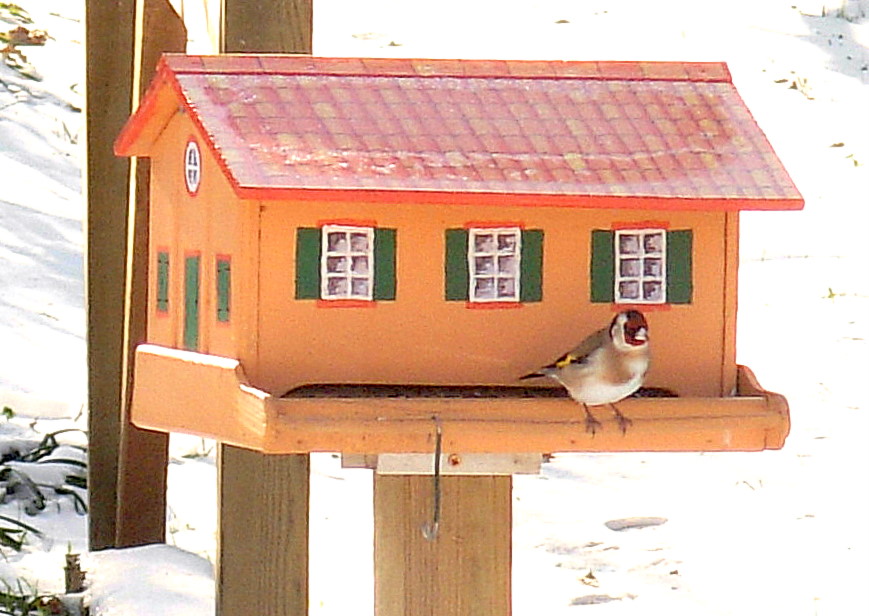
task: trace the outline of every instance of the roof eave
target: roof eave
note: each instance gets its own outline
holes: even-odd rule
[[[118,156],[149,156],[154,142],[174,115],[182,105],[180,90],[171,70],[163,57],[157,64],[155,76],[141,100],[139,106],[130,117],[118,135],[113,145],[114,153]]]
[[[553,207],[587,209],[628,209],[666,211],[792,211],[803,209],[804,201],[800,195],[783,198],[748,198],[656,196],[648,195],[591,195],[540,193],[522,193],[398,190],[355,188],[351,189],[235,186],[235,192],[242,199],[273,201],[329,201],[381,203],[414,203],[422,205],[462,205],[536,207]]]

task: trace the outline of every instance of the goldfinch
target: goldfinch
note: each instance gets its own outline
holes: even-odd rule
[[[599,330],[589,336],[573,349],[539,370],[520,377],[526,379],[546,376],[555,380],[565,387],[571,397],[583,406],[586,416],[586,427],[593,435],[601,424],[588,409],[588,405],[607,405],[611,407],[623,433],[632,422],[616,408],[615,403],[631,395],[641,387],[650,364],[649,330],[644,314],[636,310],[626,310],[616,315],[608,328]]]

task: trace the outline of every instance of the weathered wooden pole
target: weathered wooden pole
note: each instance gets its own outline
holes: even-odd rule
[[[163,50],[183,50],[186,39],[182,24],[165,0],[120,0],[116,2],[88,2],[86,6],[87,137],[86,199],[87,203],[87,327],[89,410],[89,545],[91,550],[165,541],[165,481],[168,436],[136,429],[126,418],[132,372],[129,359],[136,344],[144,339],[147,263],[147,162],[132,167],[129,159],[116,157],[111,147],[151,75],[157,57]]]
[[[313,45],[313,0],[223,0],[223,25],[222,36],[224,53],[294,53],[311,54]]]
[[[217,583],[217,616],[252,614],[264,616],[306,616],[308,612],[308,533],[309,455],[266,455],[223,444],[219,451],[219,499]],[[312,53],[313,29],[313,0],[223,0],[222,52],[261,52]]]
[[[115,157],[112,150],[114,139],[129,116],[132,102],[132,61],[135,0],[119,0],[115,2],[86,2],[86,79],[87,165],[85,177],[87,248],[87,347],[89,406],[89,545],[92,550],[114,547],[116,532],[118,459],[121,427],[122,372],[126,246],[130,159]]]
[[[133,359],[136,346],[146,341],[148,278],[148,235],[150,164],[149,159],[134,159],[133,163],[129,199],[125,301],[122,414],[120,433],[117,496],[116,547],[122,547],[165,542],[166,484],[169,434],[143,430],[133,425],[129,419],[134,371]],[[152,79],[157,62],[163,52],[184,52],[186,47],[187,32],[181,19],[167,0],[136,0],[133,66],[133,109],[137,104]]]
[[[432,518],[433,500],[432,477],[417,475],[375,475],[374,490],[375,512],[375,612],[377,616],[505,616],[511,614],[512,476],[441,477],[441,509],[439,529],[436,539],[430,540],[423,536],[422,525]]]

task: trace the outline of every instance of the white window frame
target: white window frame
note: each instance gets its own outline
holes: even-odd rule
[[[187,144],[184,155],[184,176],[186,188],[191,195],[196,194],[201,184],[202,171],[201,154],[197,141],[191,139]]]
[[[468,247],[469,301],[476,303],[507,302],[520,302],[521,294],[521,263],[522,229],[518,227],[481,227],[468,229]],[[477,238],[491,236],[496,240],[490,249],[478,249]],[[509,250],[499,247],[499,236],[512,236],[514,240],[513,245]],[[491,278],[493,291],[491,295],[480,292],[479,282]],[[500,290],[500,282],[513,280],[513,293],[501,295]],[[490,260],[492,267],[491,272],[481,271],[478,265],[478,258],[483,262]],[[502,264],[509,263],[508,258],[512,258],[512,267],[508,267],[508,271],[502,270]]]
[[[666,254],[667,230],[659,228],[646,228],[642,229],[633,229],[615,230],[615,260],[614,297],[616,303],[631,304],[663,304],[667,303]],[[623,239],[627,240],[629,235],[638,238],[637,252],[623,250]],[[637,284],[638,293],[636,297],[623,294],[623,285]],[[657,250],[650,249],[646,239],[653,236],[660,236],[660,245]],[[658,285],[659,293],[656,297],[647,297],[645,291],[647,285]],[[636,269],[632,269],[632,264],[628,262],[636,262]]]
[[[330,224],[322,226],[321,235],[322,246],[320,267],[321,271],[321,300],[360,300],[373,301],[374,291],[374,227]],[[330,246],[329,238],[331,233],[344,233],[348,237],[344,247]],[[367,241],[366,249],[353,248],[351,235],[364,235]],[[353,272],[354,260],[364,258],[367,265],[367,272]],[[336,292],[330,282],[341,279],[347,282],[345,292]],[[366,281],[366,293],[354,291],[354,282]],[[337,271],[333,268],[342,259],[346,267],[345,271]]]

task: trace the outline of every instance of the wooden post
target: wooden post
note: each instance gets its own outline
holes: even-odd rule
[[[308,612],[308,525],[309,455],[266,455],[223,444],[219,451],[219,515],[217,573],[217,616],[252,614],[263,616],[306,616]],[[223,52],[265,52],[312,53],[313,0],[223,0]]]
[[[313,13],[313,0],[224,0],[223,29],[223,51],[227,53],[312,53]]]
[[[125,308],[123,389],[117,496],[116,547],[165,542],[166,496],[166,481],[169,434],[139,429],[129,421],[129,408],[132,400],[133,360],[136,345],[146,341],[149,195],[150,166],[147,158],[133,161],[128,222]],[[187,34],[183,22],[167,0],[136,0],[136,10],[133,79],[133,107],[135,107],[152,79],[157,62],[162,52],[183,52],[186,47]]]
[[[375,600],[377,616],[508,616],[511,612],[511,544],[512,521],[511,476],[442,476],[441,512],[438,538],[432,541],[423,538],[421,526],[432,518],[433,489],[431,476],[375,475],[374,489],[375,519]]]
[[[112,150],[114,139],[127,119],[131,109],[134,0],[118,0],[114,2],[86,2],[87,138],[87,164],[85,190],[87,205],[87,348],[89,403],[89,544],[91,551],[113,547],[116,533],[118,457],[121,415],[125,261],[126,257],[127,203],[130,164],[128,159],[115,157]]]
[[[271,456],[235,447],[223,445],[220,451],[219,477],[220,495],[217,596],[217,614],[221,615],[306,616],[308,612],[308,531],[309,459],[307,455]]]

